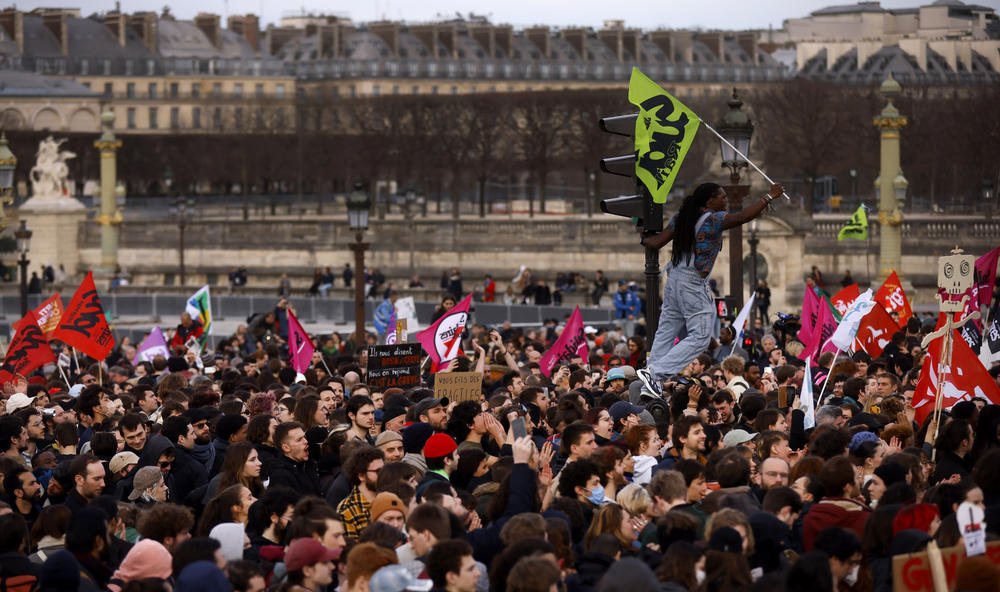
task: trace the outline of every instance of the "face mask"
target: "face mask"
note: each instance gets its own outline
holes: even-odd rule
[[[605,492],[603,486],[598,485],[593,488],[590,495],[587,499],[592,503],[599,506],[605,502]]]
[[[704,570],[695,568],[697,569],[695,571],[696,575],[696,579],[699,585],[703,583],[705,579],[706,575],[704,571]]]
[[[844,582],[849,586],[854,586],[858,579],[859,566],[856,565],[851,571],[851,572],[844,577]]]

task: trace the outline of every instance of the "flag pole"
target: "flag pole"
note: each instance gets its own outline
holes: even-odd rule
[[[742,158],[767,181],[771,184],[775,184],[773,180],[741,151],[732,144],[706,122],[699,117],[699,121],[712,133],[716,136],[727,146],[733,150]],[[792,201],[785,191],[783,191],[782,196],[784,196],[788,202]]]
[[[71,347],[71,348],[73,355],[74,362],[78,373],[79,374],[81,370],[76,351],[75,347]]]
[[[67,386],[67,388],[71,388],[72,385],[70,383],[61,365],[60,366],[57,360],[57,367],[63,379]]]
[[[836,363],[837,358],[841,353],[843,351],[838,348],[834,358],[834,361],[829,370],[824,381],[819,398],[822,403],[824,393],[830,378],[833,368]]]

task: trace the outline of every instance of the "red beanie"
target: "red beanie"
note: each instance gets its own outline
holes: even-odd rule
[[[438,433],[431,436],[427,441],[423,450],[423,456],[426,458],[435,458],[444,457],[453,453],[457,447],[455,440],[447,434]]]

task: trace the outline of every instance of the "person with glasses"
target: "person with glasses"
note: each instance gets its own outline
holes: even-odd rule
[[[357,539],[363,529],[371,522],[371,505],[377,494],[377,482],[380,473],[385,464],[383,451],[373,446],[363,446],[351,454],[344,464],[343,471],[350,479],[354,487],[346,498],[338,504],[337,510],[341,517],[346,535]]]
[[[819,533],[813,547],[827,554],[833,578],[834,590],[839,589],[840,582],[852,587],[857,581],[859,569],[862,561],[860,540],[856,534],[849,530],[837,527],[829,527]]]

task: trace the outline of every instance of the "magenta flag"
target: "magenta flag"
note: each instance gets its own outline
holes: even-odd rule
[[[812,332],[809,335],[809,341],[804,341],[805,349],[799,357],[810,357],[814,360],[818,359],[819,355],[823,352],[827,351],[836,352],[837,348],[830,339],[833,335],[838,325],[830,305],[823,301],[819,301],[819,305],[818,318]]]
[[[588,358],[588,347],[579,306],[578,305],[569,318],[562,332],[550,349],[539,360],[540,371],[546,376],[550,376],[552,369],[559,363],[578,356],[586,362]]]
[[[973,309],[976,310],[981,307],[990,305],[993,292],[993,286],[996,275],[998,259],[1000,255],[1000,247],[997,247],[985,255],[977,259],[975,263],[975,277],[974,296],[978,292],[978,305],[973,304]]]
[[[431,373],[437,372],[440,367],[458,356],[461,349],[461,337],[468,321],[468,313],[472,297],[471,292],[466,298],[448,311],[427,329],[416,333],[415,337],[431,359]]]
[[[806,286],[802,311],[800,322],[802,327],[798,333],[798,340],[805,345],[809,345],[812,340],[812,336],[819,318],[821,301],[813,289],[807,285]],[[808,355],[805,351],[803,355]]]
[[[302,373],[310,366],[315,347],[298,320],[289,309],[287,313],[289,324],[289,356],[291,365],[297,372]]]

